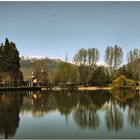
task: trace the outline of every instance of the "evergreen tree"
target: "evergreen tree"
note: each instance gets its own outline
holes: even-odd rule
[[[0,47],[0,70],[1,72],[5,72],[9,73],[10,77],[11,80],[9,81],[15,83],[19,83],[23,81],[22,71],[21,73],[20,68],[20,63],[19,65],[20,60],[19,53],[16,47],[16,44],[12,42],[8,42],[10,41],[6,38],[4,46],[3,43]]]

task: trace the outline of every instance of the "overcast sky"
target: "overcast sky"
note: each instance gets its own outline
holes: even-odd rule
[[[140,2],[4,2],[0,1],[0,43],[4,42],[6,37],[11,41],[15,42],[21,55],[31,55],[40,56],[55,57],[65,59],[66,53],[67,51],[68,55],[68,59],[72,61],[72,58],[79,48],[90,48],[94,47],[99,49],[101,56],[100,61],[104,60],[104,51],[107,46],[116,44],[122,47],[124,51],[124,56],[131,49],[136,48],[140,48]]]

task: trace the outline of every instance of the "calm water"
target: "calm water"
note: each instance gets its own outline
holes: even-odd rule
[[[38,92],[0,92],[0,138],[61,138],[59,139],[66,138],[104,138],[140,138],[140,98],[139,93],[134,92],[130,91],[116,91],[112,92],[106,91],[93,91],[87,92],[87,91],[71,93],[73,92],[50,92],[44,91]]]

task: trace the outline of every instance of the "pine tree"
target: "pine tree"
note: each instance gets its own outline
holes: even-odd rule
[[[16,47],[16,44],[12,42],[9,42],[9,41],[6,37],[5,44],[0,46],[0,70],[1,72],[5,72],[9,73],[11,81],[10,79],[10,81],[14,83],[18,83],[23,81],[22,71],[21,73],[20,68],[20,63],[19,65],[20,60],[19,53]]]

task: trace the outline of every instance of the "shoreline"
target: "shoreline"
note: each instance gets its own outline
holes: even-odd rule
[[[72,90],[68,88],[55,87],[51,88],[45,87],[0,87],[0,91],[16,91],[14,90],[18,91],[17,90],[21,91],[21,90],[25,91],[36,90],[47,90],[45,91],[49,90],[48,91],[50,90],[55,91]],[[80,91],[85,90],[112,90],[113,88],[114,87],[108,86],[90,86],[88,87],[80,86],[77,88],[72,89],[73,91],[76,90]],[[132,87],[132,90],[140,90],[140,87],[134,87],[136,88]],[[122,88],[114,88],[115,89],[121,89],[119,90],[126,89],[130,89],[128,88],[124,88],[126,87]]]
[[[109,87],[101,87],[97,86],[93,86],[91,87],[78,87],[78,90],[111,90],[113,88],[108,86]]]
[[[41,87],[0,87],[0,91],[26,91],[37,90],[41,90]]]

